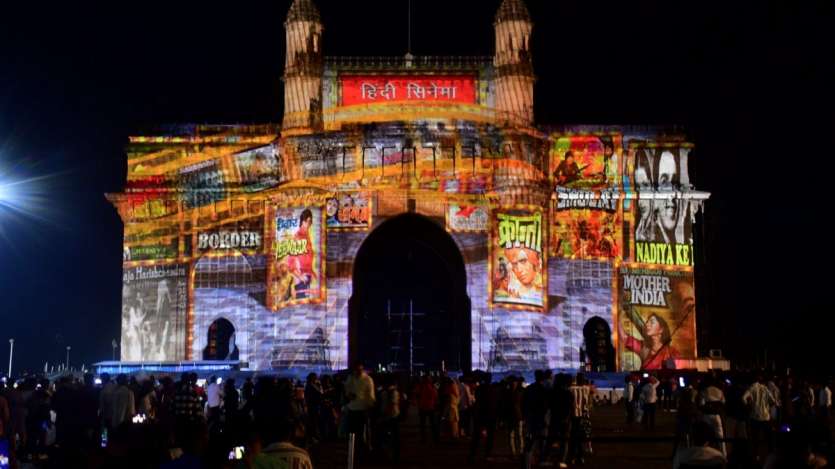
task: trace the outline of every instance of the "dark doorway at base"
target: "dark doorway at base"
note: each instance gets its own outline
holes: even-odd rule
[[[385,221],[371,233],[360,248],[354,263],[353,291],[349,306],[349,362],[361,361],[368,368],[383,367],[397,371],[439,370],[442,366],[450,370],[469,370],[471,362],[470,303],[466,293],[466,275],[463,258],[456,244],[440,223],[419,215],[404,214]]]

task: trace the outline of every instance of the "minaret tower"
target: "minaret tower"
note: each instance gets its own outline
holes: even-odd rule
[[[496,71],[495,85],[496,89],[496,108],[499,113],[497,117],[499,121],[519,125],[531,125],[533,121],[533,92],[534,78],[530,48],[530,40],[532,25],[528,11],[523,0],[504,0],[497,12],[494,25],[496,50],[494,60]]]
[[[321,112],[322,102],[322,78],[323,68],[321,40],[323,28],[319,12],[312,0],[294,0],[290,8],[284,25],[286,33],[286,56],[284,72],[284,106],[283,129],[316,130],[321,128],[322,116]]]

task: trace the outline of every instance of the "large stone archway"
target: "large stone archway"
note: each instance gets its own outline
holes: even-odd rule
[[[471,305],[467,294],[466,273],[464,259],[455,241],[443,228],[443,224],[428,217],[409,213],[396,216],[384,221],[370,233],[359,248],[354,261],[352,280],[353,290],[349,301],[348,342],[349,364],[360,360],[367,368],[382,366],[400,371],[431,369],[469,370],[471,366]]]

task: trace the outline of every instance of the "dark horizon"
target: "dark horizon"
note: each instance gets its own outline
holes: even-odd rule
[[[658,1],[613,6],[570,0],[528,2],[534,25],[532,52],[536,75],[535,110],[537,124],[670,124],[684,127],[695,146],[692,174],[697,188],[713,193],[704,210],[702,264],[697,267],[700,351],[720,347],[737,364],[754,360],[767,346],[769,359],[787,359],[795,366],[833,366],[807,357],[826,357],[828,334],[820,315],[833,309],[824,272],[833,260],[824,238],[815,244],[804,234],[821,232],[830,163],[825,158],[833,133],[832,90],[834,41],[826,34],[832,18],[832,4],[821,2],[800,5],[742,6],[671,5]],[[15,370],[41,370],[44,362],[63,363],[68,344],[73,365],[111,359],[111,340],[120,336],[122,225],[115,210],[103,196],[124,188],[127,137],[167,123],[279,122],[282,114],[283,21],[290,1],[279,2],[238,4],[217,10],[196,2],[144,4],[130,11],[118,5],[13,5],[0,23],[0,168],[17,167],[17,177],[52,176],[42,184],[45,202],[36,214],[45,220],[0,214],[3,307],[0,316],[0,370],[6,373],[9,338],[15,338]],[[326,55],[403,55],[406,51],[406,1],[337,2],[317,0],[325,28],[323,46]],[[416,55],[492,55],[493,17],[500,0],[449,2],[414,0],[412,18],[412,53]],[[818,250],[799,251],[810,244]]]

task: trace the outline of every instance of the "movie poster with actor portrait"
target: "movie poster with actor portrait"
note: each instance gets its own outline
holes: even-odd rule
[[[619,269],[619,305],[618,322],[620,367],[625,371],[675,368],[675,359],[694,359],[696,355],[695,291],[692,271],[660,270],[624,266]]]
[[[159,264],[145,266],[125,267],[123,271],[121,355],[123,361],[171,361],[184,359],[185,347],[184,343],[188,300],[188,266],[184,264]]]
[[[610,191],[593,192],[558,188],[558,199],[553,204],[554,210],[551,217],[551,222],[549,246],[551,255],[571,259],[621,259],[623,255],[622,224],[622,213],[619,207],[619,199],[616,194]]]
[[[288,305],[323,301],[325,292],[324,269],[324,227],[322,206],[311,206],[302,207],[275,208],[273,221],[274,225],[274,235],[270,273],[270,302],[272,309],[276,310]]]
[[[603,188],[618,185],[618,175],[620,171],[620,158],[617,150],[620,146],[618,136],[578,135],[574,136],[562,136],[554,139],[550,153],[550,171],[554,185],[558,187],[589,189]]]
[[[544,217],[541,209],[498,209],[492,212],[492,220],[490,247],[490,303],[522,307],[524,309],[545,310],[547,298],[546,290],[545,243],[543,238],[544,228]]]
[[[328,229],[366,229],[371,226],[371,200],[367,193],[357,192],[342,192],[326,199],[325,209],[326,225]]]

